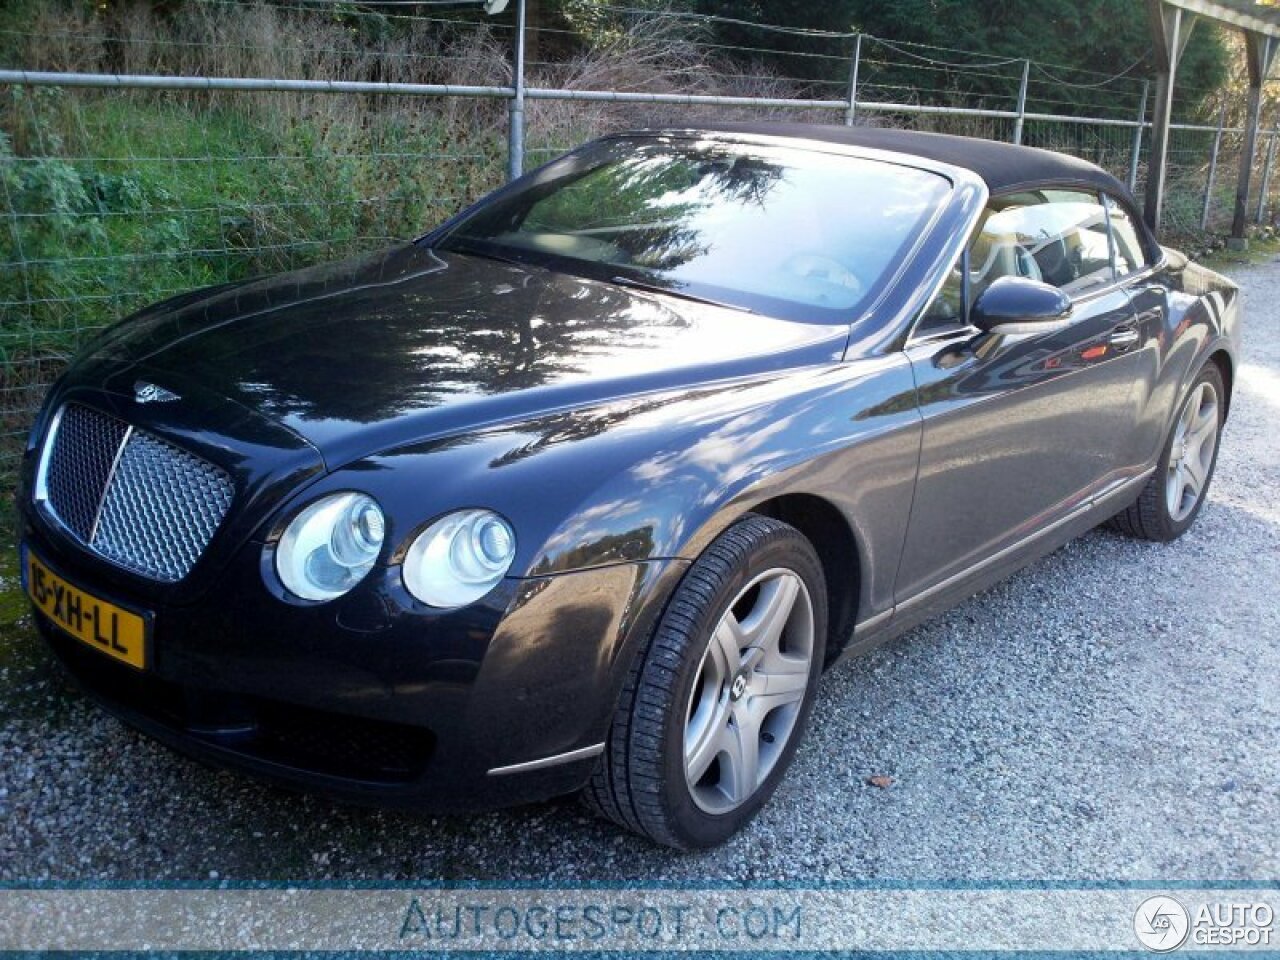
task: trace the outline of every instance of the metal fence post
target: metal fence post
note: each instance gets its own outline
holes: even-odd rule
[[[846,112],[845,122],[848,127],[855,124],[862,40],[862,34],[860,33],[856,36],[850,77],[848,105]]]
[[[1030,59],[1025,59],[1017,102],[1017,115],[1014,132],[1013,144],[1022,144],[1023,137],[1030,68]]]
[[[1274,132],[1270,138],[1268,144],[1259,194],[1256,222],[1260,224],[1264,222],[1269,193],[1270,183],[1277,143]]]
[[[525,54],[526,32],[526,0],[517,0],[517,25],[515,37],[513,76],[514,95],[510,101],[509,112],[509,161],[508,168],[509,178],[513,180],[522,175],[525,143],[524,119],[525,107]]]
[[[1226,106],[1225,101],[1221,107],[1218,127],[1213,141],[1206,181],[1200,226],[1202,230],[1207,229],[1211,208],[1213,191],[1221,144],[1223,136],[1226,117]]]
[[[1132,144],[1128,182],[1128,186],[1131,193],[1136,192],[1137,177],[1141,152],[1142,140],[1146,119],[1146,111],[1149,92],[1149,81],[1143,80],[1142,91],[1138,116]]]

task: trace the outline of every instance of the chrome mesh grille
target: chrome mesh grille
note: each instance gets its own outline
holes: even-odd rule
[[[222,471],[146,433],[134,431],[126,445],[104,499],[93,546],[101,555],[159,580],[174,581],[183,578],[199,558],[231,504],[231,483]]]
[[[174,583],[184,577],[198,560],[229,509],[234,489],[230,479],[222,470],[146,432],[130,428],[121,420],[73,403],[65,407],[48,441],[42,489],[46,508],[95,552],[119,565],[156,580]]]
[[[76,404],[64,409],[56,428],[56,440],[49,454],[46,476],[49,503],[54,506],[60,520],[82,540],[88,542],[91,536],[101,500],[121,446],[129,432],[126,424],[114,418],[104,416]]]

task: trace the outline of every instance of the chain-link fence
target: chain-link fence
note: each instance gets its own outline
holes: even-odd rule
[[[731,21],[733,43],[708,28],[709,18],[596,5],[572,27],[531,22],[523,33],[524,71],[514,64],[519,26],[515,16],[487,17],[482,10],[421,4],[370,9],[309,3],[197,0],[164,15],[142,6],[107,23],[87,5],[43,10],[24,23],[0,19],[0,275],[0,489],[8,489],[27,427],[48,385],[88,335],[145,304],[177,292],[350,254],[420,233],[504,180],[513,143],[523,164],[536,165],[594,135],[626,127],[764,117],[896,125],[1023,142],[1086,157],[1142,190],[1146,170],[1148,85],[1130,71],[1112,78],[1077,69],[858,36]],[[1205,91],[1180,91],[1169,151],[1167,225],[1173,233],[1221,228],[1231,217],[1242,132],[1204,119]],[[1251,216],[1268,216],[1276,133],[1261,138]]]

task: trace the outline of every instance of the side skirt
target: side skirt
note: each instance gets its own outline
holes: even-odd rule
[[[864,654],[958,604],[965,599],[997,583],[1106,521],[1133,501],[1154,471],[1153,467],[1082,504],[1047,527],[998,551],[969,570],[933,586],[897,605],[890,616],[881,614],[858,625],[851,640],[835,663]]]

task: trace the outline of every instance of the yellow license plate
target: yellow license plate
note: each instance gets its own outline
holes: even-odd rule
[[[138,669],[145,669],[147,661],[148,618],[99,598],[79,588],[48,568],[31,550],[26,551],[26,577],[27,593],[37,608],[57,626],[86,645]]]

